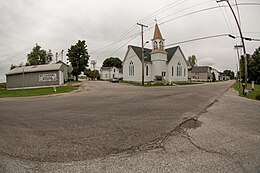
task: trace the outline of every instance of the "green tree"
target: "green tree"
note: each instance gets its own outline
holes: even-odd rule
[[[46,55],[47,55],[46,51],[43,49],[41,49],[41,45],[40,47],[37,43],[36,45],[28,55],[27,53],[27,60],[30,66],[31,65],[37,65],[46,64],[49,62],[46,59]]]
[[[53,58],[53,55],[50,49],[49,49],[46,55],[46,63],[48,63],[48,64],[52,62]]]
[[[191,69],[197,64],[197,59],[195,55],[190,56],[188,58],[188,62]]]
[[[224,70],[223,73],[225,76],[229,76],[231,78],[229,79],[234,79],[234,72],[231,70]]]
[[[260,83],[260,47],[256,49],[251,57],[251,58],[248,59],[248,77],[249,81],[255,81],[255,83]]]
[[[92,80],[98,79],[99,80],[100,79],[100,75],[98,70],[94,70],[92,71],[89,69],[85,69],[84,74],[89,78]]]
[[[10,70],[11,70],[17,67],[16,65],[12,64],[11,63]]]
[[[216,77],[214,72],[212,72],[212,81],[215,82],[216,81]]]
[[[85,40],[81,41],[82,40],[78,40],[78,42],[74,45],[70,45],[72,46],[68,49],[68,53],[66,55],[68,56],[68,60],[70,61],[73,68],[72,75],[75,76],[76,76],[76,81],[78,81],[78,75],[82,72],[80,71],[85,71],[85,70],[88,65],[89,55],[88,56],[87,45],[85,44]]]
[[[112,57],[108,58],[104,61],[102,66],[105,67],[111,67],[122,68],[122,62],[119,58],[115,57]]]

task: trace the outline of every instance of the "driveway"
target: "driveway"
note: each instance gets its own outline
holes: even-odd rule
[[[56,96],[29,98],[7,99],[0,99],[0,155],[11,158],[37,162],[59,163],[68,163],[74,161],[83,161],[106,157],[121,153],[127,153],[154,148],[158,147],[157,143],[170,133],[174,131],[180,124],[188,119],[205,111],[205,108],[212,103],[232,85],[232,81],[189,86],[161,87],[140,87],[123,84],[95,81],[97,82],[85,81],[80,91],[73,93]]]

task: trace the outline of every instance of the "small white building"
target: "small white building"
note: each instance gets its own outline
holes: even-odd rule
[[[216,69],[209,66],[194,66],[189,72],[188,76],[190,77],[188,78],[194,81],[206,81],[210,82],[213,81],[213,74],[214,74],[216,82],[217,81],[222,80],[220,76],[220,72],[216,70]]]
[[[109,80],[113,78],[122,78],[123,76],[122,72],[123,74],[122,68],[110,67],[101,67],[100,72],[100,76],[101,80]]]
[[[166,82],[171,82],[188,81],[188,64],[182,51],[180,47],[178,46],[165,49],[164,46],[165,39],[163,39],[161,33],[157,24],[155,26],[154,36],[152,40],[153,44],[153,49],[149,49],[145,48],[144,51],[144,81],[147,82],[159,81]],[[129,45],[127,52],[123,61],[123,81],[129,81],[142,82],[142,60],[141,62],[142,51],[141,47],[133,46]]]
[[[220,72],[214,68],[212,68],[211,73],[215,75],[216,82],[217,81],[221,80],[220,79]]]

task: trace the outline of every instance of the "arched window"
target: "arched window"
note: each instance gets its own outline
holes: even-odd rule
[[[159,48],[162,49],[164,48],[163,41],[160,41],[159,44]]]
[[[180,62],[178,62],[177,65],[177,76],[182,76],[182,67]]]
[[[174,76],[174,67],[172,65],[172,76]]]
[[[134,76],[134,63],[132,66],[132,76]]]
[[[146,76],[150,75],[149,74],[148,72],[149,68],[148,70],[148,64],[146,67]]]
[[[134,76],[134,65],[132,61],[131,61],[129,65],[129,76]]]
[[[184,68],[184,76],[186,76],[186,68]]]
[[[158,49],[158,45],[157,41],[154,41],[154,49]]]

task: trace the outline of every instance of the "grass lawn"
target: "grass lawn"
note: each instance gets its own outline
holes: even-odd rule
[[[22,90],[24,89],[12,90],[6,90],[6,88],[0,87],[0,98],[15,97],[23,97],[34,96],[49,95],[68,92],[79,89],[78,88],[78,86],[74,86],[68,85],[70,86],[62,86],[56,87],[56,92],[55,92],[53,87],[41,88],[28,89]]]
[[[257,94],[259,97],[260,95],[260,85],[256,85],[255,83],[254,87],[254,91],[247,93],[247,96],[246,97],[251,99],[256,99]],[[239,83],[235,83],[233,86],[233,88],[239,92],[239,95],[245,97],[243,94],[242,93],[242,84],[240,84],[240,89],[239,87]],[[247,88],[251,88],[251,84],[248,83],[248,84]]]

